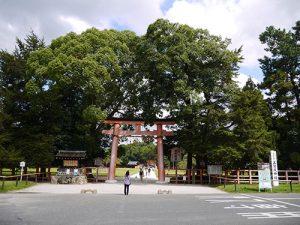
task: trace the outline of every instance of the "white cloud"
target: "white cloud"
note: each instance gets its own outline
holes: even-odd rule
[[[260,33],[264,31],[267,26],[273,25],[276,27],[290,29],[300,17],[300,0],[200,0],[174,0],[173,4],[169,4],[171,0],[128,0],[124,1],[118,0],[89,0],[85,1],[79,0],[45,0],[41,1],[31,0],[0,0],[0,49],[6,49],[11,52],[14,49],[16,36],[22,39],[32,30],[39,36],[45,38],[46,43],[50,44],[51,40],[72,31],[79,33],[90,27],[95,27],[99,29],[113,28],[118,29],[122,29],[126,28],[132,30],[140,35],[144,34],[148,26],[159,18],[164,18],[168,19],[172,22],[184,23],[196,28],[207,28],[211,33],[232,39],[232,43],[231,48],[237,48],[243,45],[243,55],[245,59],[241,66],[247,67],[247,71],[252,68],[258,69],[258,63],[257,59],[262,57],[266,54],[258,38]],[[167,5],[172,7],[161,9],[161,6],[165,1],[169,1]]]
[[[31,29],[40,36],[45,38],[48,44],[53,39],[72,31],[79,33],[88,28],[93,27],[100,29],[115,29],[126,28],[134,31],[141,35],[145,33],[148,25],[152,23],[157,19],[163,17],[163,13],[160,7],[164,0],[128,0],[124,1],[116,0],[89,0],[85,1],[79,0],[60,0],[59,3],[54,0],[45,0],[41,1],[31,0],[0,0],[0,48],[12,51],[15,45],[15,38],[18,37],[22,39],[28,34]]]
[[[234,0],[185,0],[183,1],[176,1],[166,14],[166,18],[167,18],[174,22],[184,23],[197,28],[205,28],[209,30],[211,34],[220,35],[232,39],[232,48],[237,48],[243,45],[243,54],[245,59],[243,65],[247,67],[258,67],[258,63],[257,59],[262,57],[265,53],[259,39],[259,34],[263,32],[267,26],[273,25],[277,27],[290,29],[300,17],[300,5],[300,1],[296,0],[250,0],[252,1],[242,0],[238,1]]]
[[[172,21],[177,22],[184,23],[194,27],[200,28],[204,28],[208,29],[212,34],[216,34],[226,36],[231,36],[235,33],[237,28],[236,24],[234,20],[234,16],[230,16],[237,14],[237,7],[233,3],[233,1],[209,1],[205,0],[203,1],[176,1],[173,6],[166,14],[166,18]]]
[[[251,78],[254,83],[257,84],[260,82],[256,79],[252,77],[251,77],[248,75],[241,73],[240,73],[237,77],[232,80],[236,81],[240,88],[244,87],[248,79]]]
[[[71,26],[71,30],[77,33],[81,33],[81,32],[86,30],[86,29],[90,28],[90,25],[84,21],[81,20],[77,18],[69,16],[60,16],[59,19],[64,23],[66,23]]]

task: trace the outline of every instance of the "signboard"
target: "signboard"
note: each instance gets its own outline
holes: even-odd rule
[[[102,159],[98,157],[99,158],[95,158],[94,163],[95,166],[102,166]]]
[[[258,163],[258,169],[259,185],[259,190],[262,189],[268,188],[272,188],[271,179],[271,177],[269,165],[268,163]]]
[[[182,160],[182,158],[181,149],[179,148],[175,148],[171,149],[171,162],[177,162]]]
[[[258,170],[262,170],[269,169],[270,171],[270,164],[268,163],[257,163],[258,169]]]
[[[78,165],[78,160],[63,160],[63,163],[64,167],[77,167]]]
[[[78,169],[74,169],[74,173],[73,171],[74,176],[78,176],[79,174],[79,170]]]
[[[271,151],[270,154],[270,158],[271,168],[272,174],[273,186],[279,186],[278,169],[277,162],[277,158],[276,151]]]
[[[21,162],[20,163],[20,167],[25,167],[25,162],[23,161]]]
[[[222,173],[222,165],[208,165],[207,167],[207,171],[209,175],[221,175]]]

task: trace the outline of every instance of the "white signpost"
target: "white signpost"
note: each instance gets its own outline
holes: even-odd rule
[[[23,160],[21,163],[20,161],[21,172],[20,181],[22,181],[23,170],[25,166],[25,162]]]
[[[270,151],[270,160],[271,166],[272,176],[272,180],[273,186],[279,186],[278,172],[277,159],[276,151]]]

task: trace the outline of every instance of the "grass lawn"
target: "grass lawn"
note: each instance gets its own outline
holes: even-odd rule
[[[259,193],[258,184],[237,184],[236,187],[236,192],[239,193]],[[290,184],[282,183],[279,186],[275,187],[272,188],[272,192],[271,191],[270,189],[266,189],[266,190],[261,189],[262,194],[263,193],[266,192],[270,193],[291,193],[290,186]],[[228,192],[235,192],[235,188],[234,184],[230,184],[225,187],[222,185],[221,185],[214,186],[221,190]],[[300,193],[300,184],[294,183],[292,185],[292,193]]]
[[[34,184],[35,186],[35,182],[28,182],[27,186],[26,184],[26,181],[18,182],[18,186],[16,188],[16,181],[5,181],[4,184],[4,190],[2,190],[2,182],[0,182],[0,193],[3,192],[13,191],[22,189],[33,186]]]
[[[129,170],[130,175],[131,175],[135,174],[139,172],[139,169],[137,168],[116,168],[116,177],[124,177],[127,170]]]

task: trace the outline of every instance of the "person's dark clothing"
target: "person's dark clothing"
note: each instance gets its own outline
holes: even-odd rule
[[[124,184],[124,194],[127,195],[128,195],[129,191],[129,185]]]
[[[127,175],[127,172],[124,178],[124,194],[127,195],[128,195],[129,191],[129,187],[131,183],[129,173],[129,171]]]

